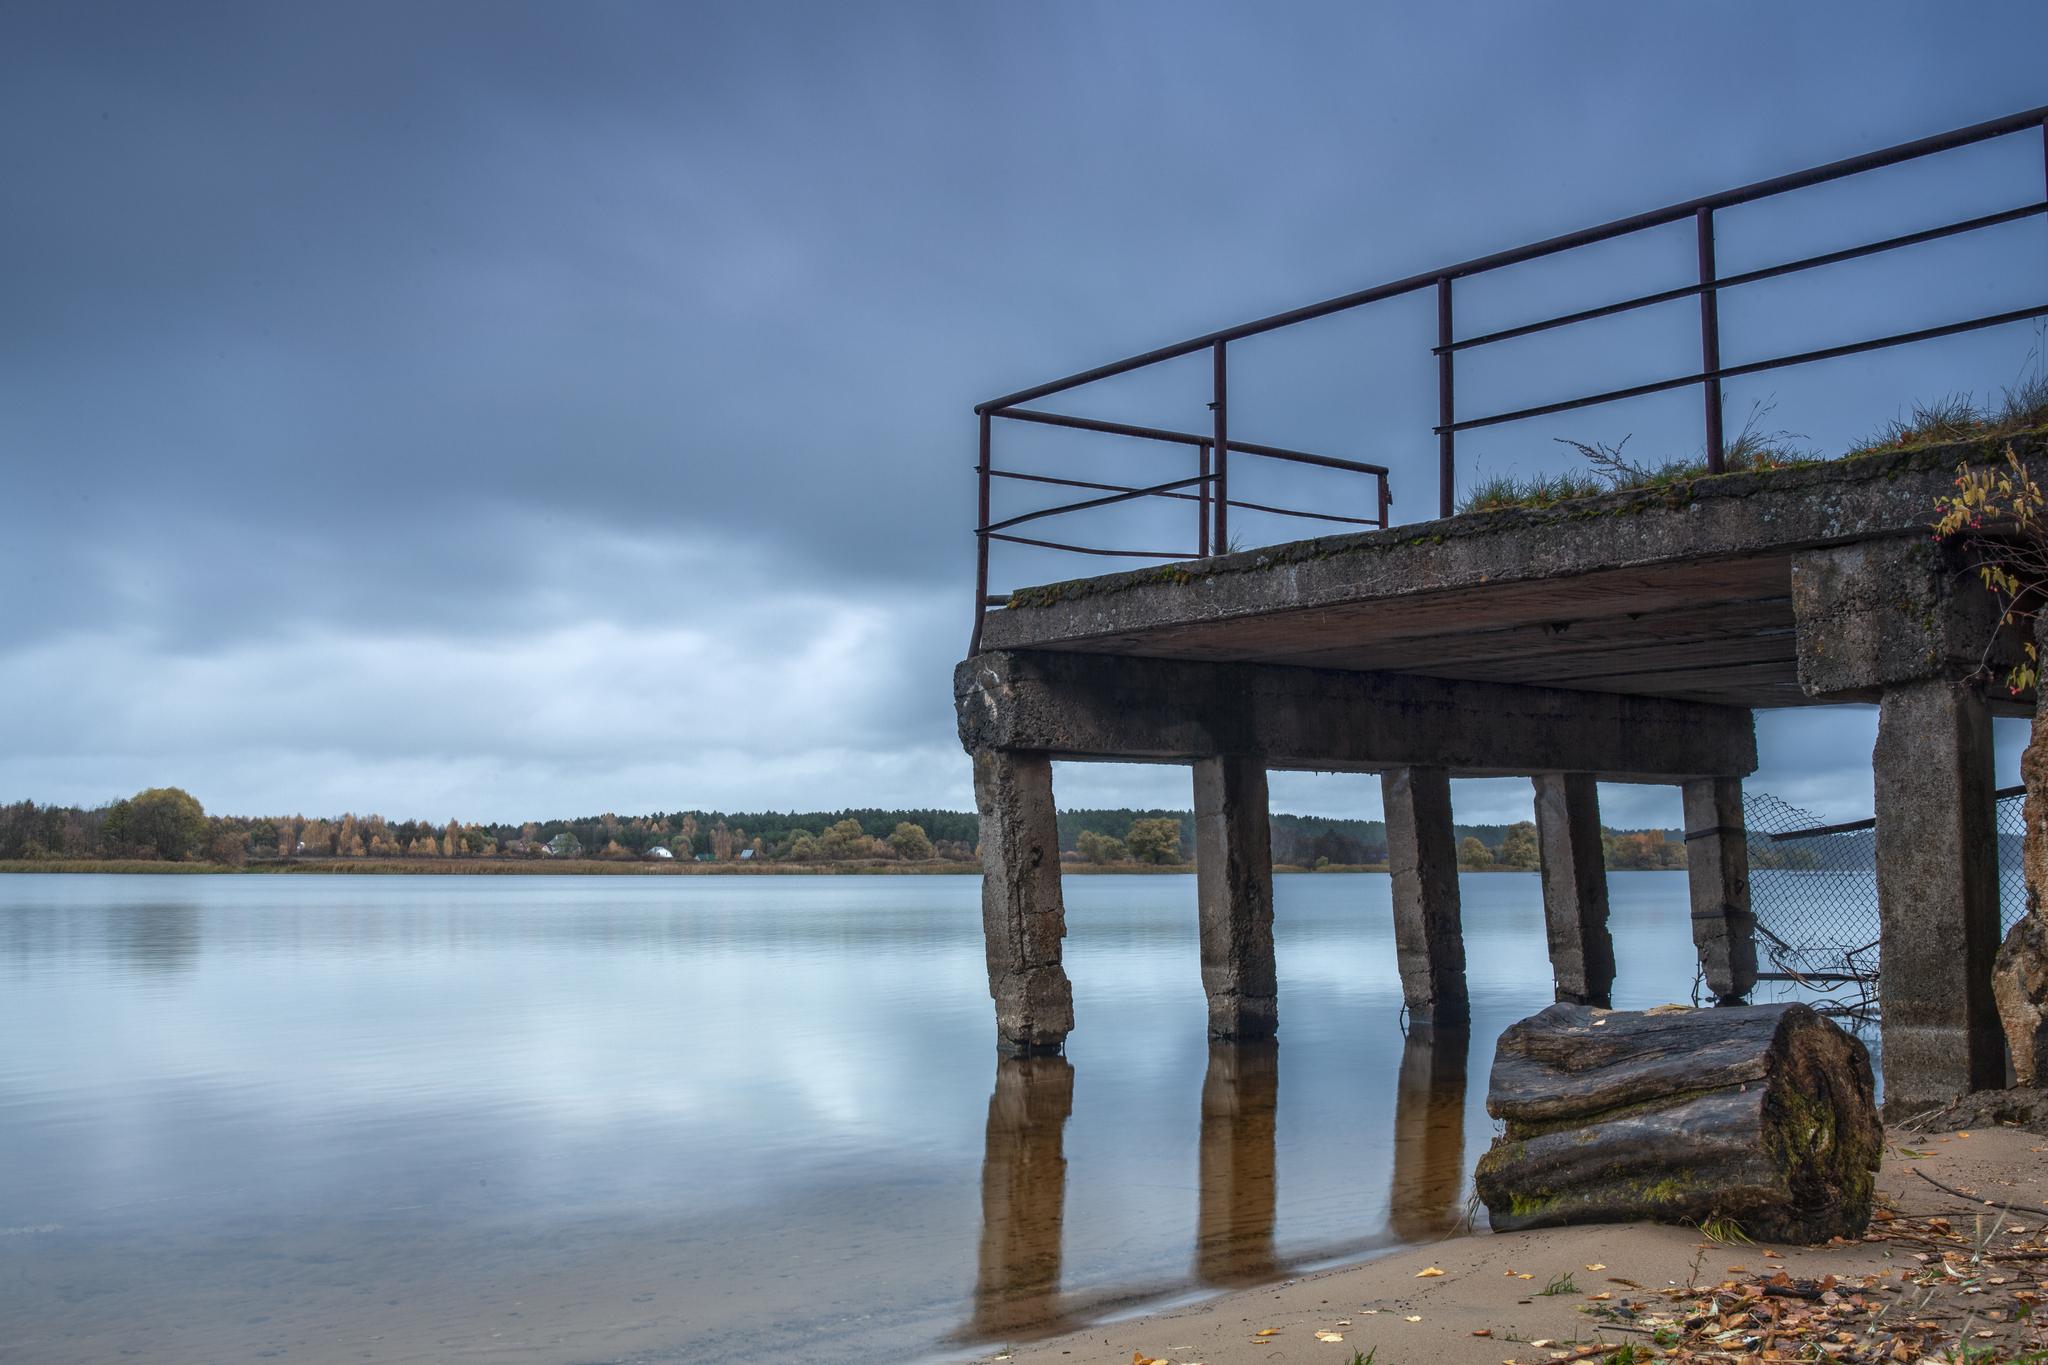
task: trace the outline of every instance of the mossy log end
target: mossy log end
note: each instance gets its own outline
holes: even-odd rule
[[[1475,1183],[1496,1231],[1596,1222],[1731,1220],[1753,1238],[1806,1243],[1859,1237],[1867,1225],[1883,1141],[1869,1052],[1859,1040],[1803,1004],[1789,1004],[1633,1013],[1559,1003],[1508,1028],[1498,1040],[1487,1109],[1506,1129],[1479,1161]]]

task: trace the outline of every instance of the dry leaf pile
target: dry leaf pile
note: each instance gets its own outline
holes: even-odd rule
[[[1601,1333],[1626,1332],[1627,1339],[1586,1343],[1530,1342],[1541,1354],[1503,1365],[1548,1365],[1585,1359],[1620,1365],[1649,1360],[1694,1360],[1722,1365],[1758,1365],[1778,1361],[1838,1361],[1854,1365],[2048,1363],[2048,1335],[2032,1316],[2048,1295],[2048,1249],[2035,1239],[2041,1231],[1982,1216],[1959,1228],[1943,1217],[1918,1219],[1880,1214],[1865,1242],[1891,1244],[1900,1269],[1886,1274],[1799,1280],[1783,1269],[1701,1287],[1646,1293],[1634,1301],[1606,1293],[1591,1296],[1578,1310],[1602,1322]]]

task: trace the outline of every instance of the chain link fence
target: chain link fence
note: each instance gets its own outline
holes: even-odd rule
[[[1764,793],[1745,793],[1751,904],[1756,917],[1761,981],[1791,982],[1811,992],[1816,1010],[1859,1024],[1875,1023],[1879,1013],[1877,987],[1879,920],[1875,872],[1874,818],[1827,826],[1810,813]],[[2001,902],[2001,935],[2026,911],[2021,859],[2023,787],[1996,792],[1997,830]]]

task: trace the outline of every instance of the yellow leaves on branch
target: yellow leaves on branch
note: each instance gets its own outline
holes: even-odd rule
[[[1938,501],[1934,532],[1938,541],[1964,536],[1979,578],[2000,602],[2001,626],[2031,619],[2042,609],[2039,603],[2021,603],[2048,583],[2048,493],[2033,479],[2008,442],[2005,467],[1959,465],[1953,496]],[[2032,688],[2039,679],[2039,663],[2034,645],[2024,644],[2025,661],[2009,670],[2005,683],[2014,694]]]

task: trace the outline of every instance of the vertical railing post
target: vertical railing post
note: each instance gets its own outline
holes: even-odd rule
[[[1213,544],[1217,554],[1229,553],[1228,524],[1227,440],[1227,387],[1225,342],[1218,340],[1213,347],[1213,384],[1214,400],[1210,405],[1213,413],[1214,467],[1214,523]]]
[[[991,416],[984,412],[979,415],[978,503],[976,592],[974,625],[968,654],[970,658],[979,654],[988,593],[989,538],[986,529],[990,523],[991,457]]]
[[[1209,553],[1210,488],[1208,477],[1211,471],[1210,444],[1205,442],[1199,445],[1199,473],[1204,480],[1198,486],[1198,525],[1197,558],[1207,558]]]
[[[1454,358],[1450,348],[1453,342],[1452,279],[1448,275],[1438,279],[1438,346],[1440,515],[1447,518],[1455,514],[1455,434],[1451,428],[1454,423]]]
[[[1378,518],[1381,529],[1387,528],[1390,520],[1390,507],[1392,501],[1387,474],[1376,475],[1377,483]]]
[[[1699,274],[1701,283],[1700,304],[1702,346],[1702,370],[1710,376],[1704,382],[1707,466],[1710,475],[1724,473],[1724,442],[1721,380],[1713,375],[1720,369],[1717,292],[1712,286],[1716,278],[1713,213],[1711,208],[1701,207],[1696,214]]]

